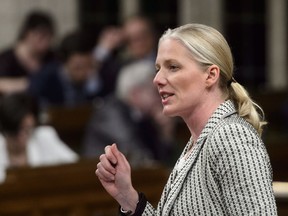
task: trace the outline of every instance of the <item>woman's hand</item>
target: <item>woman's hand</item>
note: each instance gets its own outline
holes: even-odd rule
[[[123,154],[118,150],[116,144],[111,145],[113,146],[105,146],[105,153],[100,156],[100,161],[97,165],[96,175],[97,175],[101,183],[106,190],[121,206],[125,210],[130,210],[134,212],[136,208],[138,200],[138,195],[137,191],[133,188],[131,180],[131,169],[129,164],[127,160]]]

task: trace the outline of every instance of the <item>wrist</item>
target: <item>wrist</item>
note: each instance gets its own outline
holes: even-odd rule
[[[137,204],[139,200],[139,195],[137,191],[133,188],[126,193],[121,195],[122,196],[118,198],[117,201],[120,205],[123,211],[131,211],[133,215],[134,211],[135,212],[137,205]]]
[[[137,216],[142,215],[145,209],[147,204],[147,200],[144,194],[143,193],[139,193],[138,196],[138,200],[139,198],[137,205],[137,206],[134,212],[127,210],[125,211],[120,205],[119,212],[120,214],[118,215],[126,216],[128,215],[133,216]]]

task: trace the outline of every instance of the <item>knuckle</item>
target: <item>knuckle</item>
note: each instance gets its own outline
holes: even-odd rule
[[[104,148],[105,152],[109,150],[110,148],[110,146],[108,145]]]
[[[99,160],[102,161],[105,156],[105,154],[101,154],[99,157]]]

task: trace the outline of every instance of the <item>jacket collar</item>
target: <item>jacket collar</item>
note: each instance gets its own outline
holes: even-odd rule
[[[208,120],[204,128],[201,133],[196,142],[196,146],[199,143],[208,136],[211,131],[212,133],[212,131],[221,120],[227,117],[236,113],[237,113],[234,103],[230,100],[228,100],[219,105],[219,106],[214,112]],[[185,154],[187,153],[193,143],[191,142],[193,138],[191,137],[189,142],[186,145],[182,153],[180,158]]]
[[[236,113],[236,109],[232,101],[228,100],[223,103],[217,108],[209,119],[196,142],[191,153],[187,158],[183,167],[177,170],[178,169],[174,167],[172,175],[176,175],[175,177],[171,178],[171,182],[168,182],[168,187],[170,187],[170,191],[168,193],[166,201],[164,205],[162,215],[169,215],[172,208],[174,202],[178,195],[187,176],[187,174],[191,169],[195,163],[200,152],[205,142],[207,137],[213,130],[221,120],[227,117]],[[180,158],[183,158],[190,148],[191,148],[192,142],[189,141],[186,146],[181,155]],[[175,167],[179,164],[179,160],[178,160]]]
[[[236,109],[232,101],[230,100],[228,100],[224,102],[217,108],[209,119],[201,133],[197,141],[197,142],[204,138],[208,137],[207,136],[213,129],[218,123],[221,120],[235,113],[236,113]]]

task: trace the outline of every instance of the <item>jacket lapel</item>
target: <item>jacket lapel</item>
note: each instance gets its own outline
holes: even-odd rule
[[[221,119],[225,118],[237,112],[236,111],[234,104],[229,100],[220,105],[209,119],[206,125],[202,131],[191,152],[182,168],[176,170],[180,160],[177,161],[176,165],[173,170],[173,175],[177,174],[176,175],[167,186],[171,188],[168,193],[166,201],[163,207],[162,215],[170,215],[170,212],[178,195],[181,190],[183,184],[189,171],[192,169],[196,161],[201,150],[207,139],[208,134],[214,129]],[[189,150],[191,144],[188,142],[180,157],[180,158],[184,157]]]
[[[167,197],[166,203],[164,204],[163,213],[162,215],[169,215],[169,214],[174,203],[181,189],[184,182],[189,171],[193,166],[196,161],[197,161],[197,157],[201,151],[202,147],[205,142],[206,139],[202,139],[201,141],[197,141],[197,142],[194,148],[191,153],[191,154],[187,159],[184,166],[179,170],[178,169],[177,174],[173,181],[170,185],[170,190]]]

